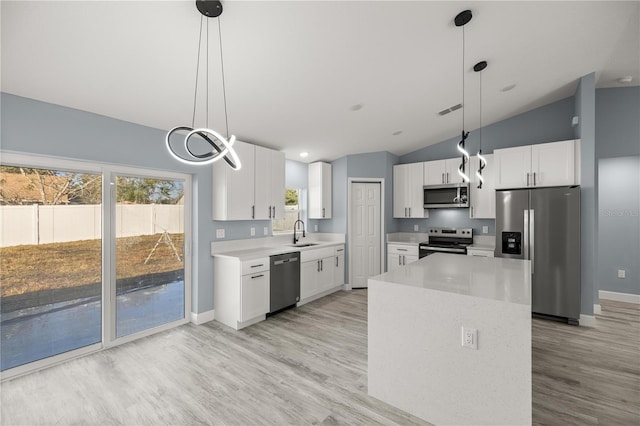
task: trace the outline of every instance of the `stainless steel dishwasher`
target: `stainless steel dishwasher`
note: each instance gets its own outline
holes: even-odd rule
[[[300,299],[300,252],[291,252],[283,254],[270,256],[270,314],[291,306],[296,304]]]

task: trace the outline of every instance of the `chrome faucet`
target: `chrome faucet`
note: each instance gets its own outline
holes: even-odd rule
[[[297,224],[300,223],[302,223],[302,237],[306,237],[305,230],[305,225],[303,221],[299,219],[294,223],[293,236],[293,244],[297,244],[297,243],[299,240],[296,235]]]

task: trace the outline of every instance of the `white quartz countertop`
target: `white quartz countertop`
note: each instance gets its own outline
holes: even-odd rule
[[[392,271],[369,279],[370,286],[378,282],[396,284],[402,286],[420,287],[426,289],[446,292],[519,304],[531,305],[531,284],[530,261],[514,259],[467,256],[452,254],[436,253]]]
[[[281,236],[270,238],[261,238],[238,240],[223,242],[213,242],[211,245],[211,255],[213,256],[238,258],[241,262],[285,253],[304,251],[344,245],[344,234],[316,236],[312,234],[306,238],[301,238],[300,244],[314,244],[306,247],[298,246],[292,246],[292,236]]]
[[[428,241],[428,234],[424,233],[417,233],[401,232],[396,233],[391,233],[387,234],[387,243],[404,244],[419,244]]]

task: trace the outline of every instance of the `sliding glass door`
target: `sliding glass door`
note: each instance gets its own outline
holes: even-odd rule
[[[184,181],[175,179],[160,179],[138,176],[117,175],[116,180],[116,208],[115,221],[116,243],[116,337],[121,337],[152,328],[184,318],[185,293],[184,240]]]
[[[0,166],[0,220],[2,231],[0,242],[0,278],[1,300],[0,306],[1,370],[5,370],[95,344],[102,341],[102,226],[101,221],[102,199],[102,176],[98,174],[54,169]]]
[[[85,353],[116,345],[187,322],[190,309],[190,220],[191,180],[189,175],[169,172],[151,171],[42,157],[2,153],[0,176],[0,367],[2,378],[14,376]]]

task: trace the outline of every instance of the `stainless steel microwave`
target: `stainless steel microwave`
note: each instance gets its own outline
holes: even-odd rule
[[[465,183],[463,184],[454,184],[432,185],[424,186],[424,208],[469,208],[469,185]]]

